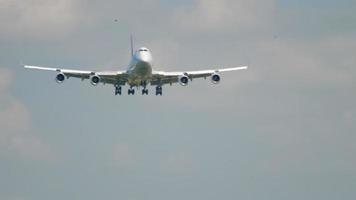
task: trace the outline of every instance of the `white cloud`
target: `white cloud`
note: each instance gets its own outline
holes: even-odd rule
[[[247,1],[241,0],[196,0],[194,8],[182,8],[177,11],[175,18],[176,23],[173,25],[177,25],[185,31],[187,30],[192,31],[232,31],[263,24],[270,20],[273,15],[275,7],[275,0],[260,1],[256,0]]]
[[[80,1],[66,0],[51,1],[41,0],[28,0],[24,1],[2,0],[0,2],[0,22],[3,36],[11,37],[18,36],[34,38],[43,39],[49,38],[53,39],[54,37],[66,35],[75,28],[77,24],[81,22],[81,11],[79,5]]]
[[[324,42],[328,40],[334,40],[334,37],[328,37],[325,41],[313,43],[303,43],[298,41],[294,42],[290,41],[285,41],[281,42],[277,41],[268,41],[261,43],[257,43],[254,48],[257,49],[257,53],[255,67],[259,67],[260,78],[265,79],[267,78],[273,81],[282,81],[290,86],[304,87],[321,86],[340,85],[342,86],[350,84],[352,80],[352,74],[345,70],[340,65],[336,66],[329,63],[336,57],[331,57],[333,53],[335,55],[339,52],[338,48],[334,48]],[[330,57],[323,55],[324,50],[329,48]],[[352,52],[353,48],[346,48],[344,52]],[[337,46],[343,46],[347,43],[341,43]]]

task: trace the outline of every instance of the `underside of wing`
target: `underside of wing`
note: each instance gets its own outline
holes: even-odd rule
[[[32,69],[57,72],[56,79],[56,81],[60,83],[62,82],[67,78],[72,78],[70,77],[79,78],[83,80],[88,79],[90,79],[92,84],[96,85],[100,82],[110,84],[116,84],[123,85],[126,83],[127,79],[127,73],[124,71],[99,71],[77,70],[67,69],[55,68],[51,68],[35,66],[23,66],[28,69]]]
[[[184,86],[188,84],[189,80],[192,80],[198,78],[204,78],[211,77],[213,83],[217,83],[220,82],[220,73],[223,72],[227,72],[240,70],[244,70],[248,68],[247,66],[243,66],[241,67],[230,68],[226,68],[211,70],[206,70],[179,72],[173,72],[155,71],[153,72],[153,76],[151,81],[151,85],[158,85],[171,84],[179,82],[180,84]]]

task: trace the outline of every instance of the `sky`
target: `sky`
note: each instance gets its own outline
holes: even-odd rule
[[[215,0],[133,0],[129,1],[59,0],[55,1],[35,0],[0,0],[0,200],[60,200],[64,199],[87,200],[106,199],[151,200],[265,199],[310,199],[317,200],[354,199],[356,195],[356,92],[356,2],[351,0],[297,0]],[[135,47],[146,46],[153,52],[155,70],[178,71],[249,65],[249,70],[223,74],[220,85],[214,85],[208,80],[195,80],[185,87],[179,85],[165,86],[163,96],[113,96],[113,86],[107,85],[92,86],[88,81],[69,79],[62,84],[54,82],[55,73],[24,70],[21,64],[78,69],[108,70],[125,68],[129,61],[129,33],[135,34]]]

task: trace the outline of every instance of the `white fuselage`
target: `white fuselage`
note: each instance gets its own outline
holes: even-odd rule
[[[127,71],[128,73],[128,84],[131,86],[140,86],[143,84],[148,84],[151,78],[152,74],[152,61],[153,61],[151,53],[147,48],[143,47],[138,50],[133,55]]]

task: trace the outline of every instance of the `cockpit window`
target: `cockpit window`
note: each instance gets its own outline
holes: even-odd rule
[[[146,51],[147,53],[148,49],[139,49],[140,52],[145,51]]]

